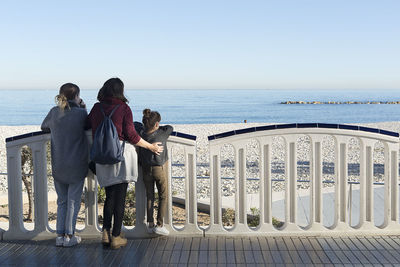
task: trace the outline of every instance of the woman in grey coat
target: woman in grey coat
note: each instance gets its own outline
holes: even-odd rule
[[[57,235],[56,242],[56,246],[63,246],[67,247],[76,245],[81,242],[81,237],[74,235],[77,216],[80,208],[81,197],[85,178],[88,171],[88,144],[85,133],[85,129],[87,118],[87,112],[84,104],[79,96],[80,90],[78,86],[72,83],[68,83],[61,86],[59,93],[56,97],[57,106],[51,109],[41,125],[42,130],[51,132],[51,143],[52,173],[57,194],[57,220],[56,229]]]

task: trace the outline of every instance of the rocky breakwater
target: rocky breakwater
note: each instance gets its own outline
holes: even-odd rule
[[[280,102],[280,104],[400,104],[400,101],[282,101],[284,102]]]

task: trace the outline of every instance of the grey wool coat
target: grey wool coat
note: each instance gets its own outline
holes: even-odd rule
[[[69,101],[70,109],[61,110],[58,106],[51,109],[41,125],[41,129],[45,131],[50,131],[51,135],[51,140],[52,174],[54,179],[60,183],[71,184],[79,182],[85,178],[88,172],[88,143],[85,132],[87,113],[86,109],[79,107],[75,102]]]

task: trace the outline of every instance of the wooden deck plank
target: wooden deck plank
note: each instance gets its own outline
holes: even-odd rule
[[[322,262],[318,255],[315,251],[311,250],[306,250],[306,251],[308,254],[310,258],[314,265],[315,264],[322,264]]]
[[[278,250],[282,251],[286,251],[289,249],[286,246],[286,245],[282,237],[279,237],[275,238],[275,240]]]
[[[198,264],[199,262],[199,251],[197,250],[192,250],[191,249],[189,258],[188,263]]]
[[[101,245],[100,240],[85,240],[78,246],[71,248],[63,248],[55,247],[54,240],[40,241],[10,242],[2,246],[0,253],[2,260],[1,265],[14,265],[18,266],[31,265],[77,265],[94,266],[105,265],[120,266],[128,265],[137,266],[186,266],[190,265],[197,266],[253,266],[262,265],[285,266],[304,265],[327,266],[331,264],[348,266],[369,265],[400,265],[400,251],[394,248],[400,247],[398,236],[348,237],[339,238],[305,237],[259,237],[209,237],[205,238],[197,237],[197,241],[190,237],[165,237],[146,239],[128,240],[128,245],[118,250],[112,250]],[[340,249],[341,245],[345,249]]]
[[[260,245],[260,249],[263,250],[270,250],[266,237],[261,236],[256,238],[258,239]]]
[[[340,260],[342,264],[351,264],[351,262],[346,256],[343,251],[339,250],[334,250],[333,252],[335,253],[336,257]]]
[[[235,252],[232,250],[227,250],[226,253],[226,263],[229,264],[234,264],[236,263],[235,258],[236,258],[235,256]]]
[[[290,251],[293,251],[297,250],[291,238],[289,237],[284,237],[283,239],[287,249]]]
[[[264,263],[264,260],[262,252],[259,250],[253,250],[252,253],[253,251],[253,255],[255,263],[258,264]]]
[[[353,244],[357,247],[357,250],[367,250],[367,249],[359,239],[355,237],[351,237],[349,238]]]
[[[208,238],[201,238],[200,243],[199,250],[208,250],[209,244],[208,245],[209,241]]]
[[[237,251],[243,251],[244,249],[242,241],[242,238],[235,238],[234,241],[234,250]]]
[[[355,255],[356,254],[351,253],[353,252],[349,250],[343,250],[343,252],[346,256],[352,265],[353,264],[361,264],[361,263]]]
[[[376,239],[371,237],[366,237],[368,238],[364,238],[370,243],[371,243],[375,250],[381,250],[385,249]]]
[[[362,264],[368,264],[369,262],[369,261],[364,255],[361,251],[357,250],[353,251],[352,252],[356,258],[357,258],[361,265]]]
[[[261,250],[261,247],[259,241],[257,237],[252,237],[248,240],[250,241],[251,250],[255,251],[256,250]]]
[[[226,249],[226,238],[224,237],[219,237],[217,240],[217,250],[225,251]]]
[[[226,238],[225,241],[225,246],[227,251],[232,250],[233,252],[234,248],[234,239],[232,238]]]
[[[305,248],[299,237],[293,237],[292,240],[293,243],[296,249],[296,250],[300,250],[304,251],[305,249]]]
[[[286,250],[280,250],[279,252],[281,256],[282,260],[285,265],[290,264],[294,263],[293,262],[292,259],[290,255],[290,252]]]
[[[218,262],[218,258],[217,251],[215,250],[209,250],[208,253],[208,263],[213,264],[219,263]]]
[[[217,238],[215,237],[212,237],[208,238],[208,249],[214,251],[218,250],[217,249]]]
[[[342,263],[338,256],[336,254],[333,250],[327,250],[325,251],[324,251],[327,256],[332,264],[340,264]]]
[[[396,242],[390,237],[386,237],[384,240],[391,246],[391,249],[398,250],[400,250],[400,245]]]
[[[365,250],[361,251],[363,255],[367,258],[370,264],[378,264],[380,263],[378,259],[376,259],[374,255],[371,252],[371,250]]]
[[[251,250],[245,250],[244,253],[245,263],[248,264],[254,264],[256,263],[255,260],[253,253]]]
[[[274,261],[273,257],[271,253],[271,251],[267,250],[262,250],[261,252],[263,256],[264,260],[264,261],[266,264],[270,264],[274,263]]]
[[[225,264],[227,263],[226,252],[225,250],[217,250],[217,263],[220,264]]]
[[[166,244],[165,245],[164,250],[173,250],[175,244],[176,238],[174,237],[169,237],[167,240]]]
[[[172,250],[164,250],[163,255],[162,255],[160,263],[163,264],[168,264],[170,263],[170,259],[172,254]]]
[[[244,256],[244,251],[242,250],[235,250],[234,254],[235,259],[235,263],[240,264],[244,264],[246,263],[245,254]]]
[[[268,244],[269,250],[276,251],[278,250],[278,248],[274,237],[267,237],[266,239]]]
[[[182,264],[187,264],[189,263],[190,251],[188,250],[182,250],[180,257],[179,263]]]

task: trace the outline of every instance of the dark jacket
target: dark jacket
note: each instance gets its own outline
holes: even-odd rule
[[[161,142],[164,148],[163,152],[157,155],[151,151],[146,149],[140,148],[139,153],[139,161],[141,165],[148,166],[160,166],[164,164],[168,159],[168,151],[166,143],[168,138],[173,131],[173,127],[169,125],[164,126],[160,126],[157,130],[150,134],[147,134],[145,129],[142,123],[135,122],[135,126],[136,130],[143,139],[150,143]]]

